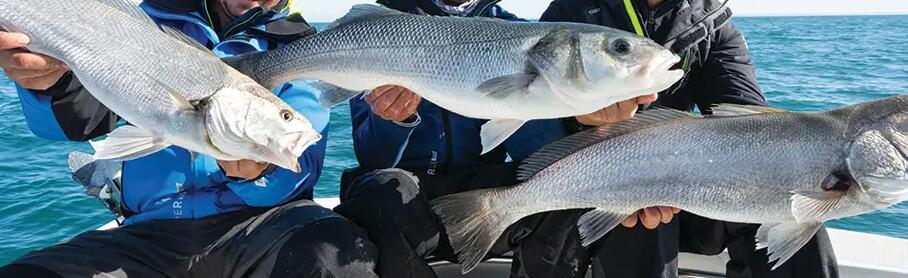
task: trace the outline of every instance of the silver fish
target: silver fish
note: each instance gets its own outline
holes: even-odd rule
[[[420,16],[403,13],[373,5],[355,5],[349,13],[318,34],[299,40],[280,49],[230,59],[229,63],[267,87],[274,87],[293,79],[318,79],[350,91],[345,97],[337,97],[338,101],[344,100],[359,92],[387,84],[404,86],[439,106],[467,117],[492,120],[482,127],[483,154],[502,142],[528,120],[561,118],[591,113],[617,102],[664,90],[684,76],[682,70],[669,70],[680,58],[649,39],[626,32],[599,26],[571,23],[519,23],[494,19]]]
[[[115,129],[104,141],[92,142],[97,159],[129,160],[153,153],[174,144],[194,152],[207,154],[222,160],[249,159],[271,163],[299,172],[297,159],[306,147],[321,139],[308,120],[278,98],[270,91],[225,64],[211,52],[178,31],[167,28],[163,32],[142,10],[129,0],[31,0],[27,1],[1,0],[0,5],[0,26],[7,30],[25,33],[31,37],[29,50],[59,59],[69,66],[88,91],[103,104],[132,125]]]
[[[665,206],[680,208],[695,214],[724,221],[761,224],[756,237],[758,248],[768,248],[770,262],[781,265],[813,237],[823,221],[856,215],[887,207],[908,200],[908,97],[901,96],[824,112],[804,113],[786,112],[768,108],[726,105],[715,107],[716,115],[705,117],[669,109],[648,111],[627,122],[576,134],[545,147],[522,163],[519,175],[524,182],[518,186],[473,191],[443,197],[433,201],[433,209],[441,218],[466,273],[478,264],[493,242],[506,227],[525,216],[547,211],[589,208],[593,210],[581,216],[578,223],[584,246],[591,244],[636,211],[644,207]]]

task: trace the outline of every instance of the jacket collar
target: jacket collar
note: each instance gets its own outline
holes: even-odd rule
[[[217,34],[219,38],[224,39],[248,30],[255,29],[256,33],[280,41],[291,41],[316,32],[299,14],[289,14],[293,4],[293,0],[282,0],[272,9],[256,8],[249,11],[245,14],[236,18]],[[186,14],[197,13],[211,26],[211,19],[206,2],[218,0],[198,0],[190,1],[168,0],[144,0],[144,2],[158,9],[168,12]],[[261,30],[249,27],[264,26]]]

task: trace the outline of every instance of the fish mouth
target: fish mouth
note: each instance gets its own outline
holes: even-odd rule
[[[294,132],[286,134],[283,138],[288,138],[283,145],[279,154],[278,155],[281,163],[277,165],[290,170],[298,173],[302,170],[297,159],[304,153],[304,151],[309,147],[317,143],[323,137],[315,131],[301,131],[299,132]]]
[[[652,81],[653,88],[655,87],[653,91],[661,91],[666,89],[678,81],[683,77],[684,73],[683,69],[672,69],[682,61],[680,57],[667,50],[662,50],[648,63],[641,67],[639,74],[643,77]]]

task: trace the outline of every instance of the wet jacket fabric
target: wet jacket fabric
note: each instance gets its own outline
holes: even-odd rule
[[[757,83],[755,72],[745,39],[741,32],[730,21],[717,27],[711,32],[703,33],[702,40],[687,43],[690,47],[678,50],[677,44],[672,50],[681,57],[687,57],[689,68],[683,81],[672,90],[660,93],[659,100],[651,105],[690,111],[698,107],[701,112],[708,113],[711,106],[715,104],[724,103],[755,105],[766,105],[762,91]],[[652,10],[644,1],[632,0],[633,9],[645,35],[658,43],[662,44],[720,6],[720,1],[712,0],[669,0]],[[636,32],[623,0],[554,0],[541,17],[541,21],[561,21],[586,23],[621,29],[630,32]],[[723,13],[726,18],[731,16],[730,11],[723,8],[719,13]]]
[[[145,157],[124,162],[122,176],[122,205],[129,212],[125,224],[154,219],[195,219],[251,207],[273,207],[303,198],[311,198],[312,189],[320,175],[325,153],[326,138],[308,149],[299,159],[302,171],[297,173],[277,167],[267,171],[260,179],[247,181],[227,177],[211,156],[197,155],[194,160],[187,150],[174,146]],[[144,1],[140,7],[159,24],[174,27],[210,48],[220,57],[231,56],[253,51],[273,49],[293,40],[315,32],[299,15],[290,15],[287,1],[280,3],[275,10],[257,8],[234,20],[221,31],[214,30],[210,23],[212,16],[208,14],[203,1],[155,1]],[[44,91],[33,91],[18,87],[18,94],[28,125],[34,134],[47,139],[78,141],[92,140],[108,133],[121,124],[119,117],[90,95],[70,72],[54,86]],[[309,86],[307,81],[293,81],[273,91],[282,99],[309,119],[317,131],[327,138],[329,111],[320,105],[318,99],[320,92]]]
[[[353,130],[354,149],[362,171],[390,168],[400,168],[432,175],[445,174],[450,166],[461,166],[488,163],[503,163],[509,157],[515,161],[521,160],[546,144],[561,138],[567,134],[564,125],[558,120],[540,120],[528,122],[498,148],[481,157],[480,128],[487,121],[465,117],[449,111],[423,99],[417,109],[416,116],[404,123],[388,121],[372,113],[371,107],[363,98],[355,98],[350,101]],[[431,0],[413,1],[380,0],[380,4],[411,13],[445,16]],[[482,1],[472,13],[474,15],[515,20],[521,20],[494,4],[499,1]]]

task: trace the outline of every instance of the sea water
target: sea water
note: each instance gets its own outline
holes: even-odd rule
[[[908,93],[908,21],[908,16],[847,16],[843,17],[769,17],[735,18],[734,23],[745,33],[757,70],[757,76],[769,102],[774,106],[795,111],[817,111],[895,95]],[[82,187],[72,181],[66,163],[67,154],[73,150],[90,151],[86,143],[55,142],[38,138],[31,134],[22,115],[12,82],[0,77],[0,206],[0,265],[5,264],[28,251],[53,244],[111,221],[113,217],[99,202],[84,195]],[[344,105],[333,109],[325,169],[315,190],[316,197],[337,197],[340,174],[343,170],[357,165],[352,146],[349,108]],[[829,223],[831,227],[904,238],[908,238],[908,202],[885,210]]]

